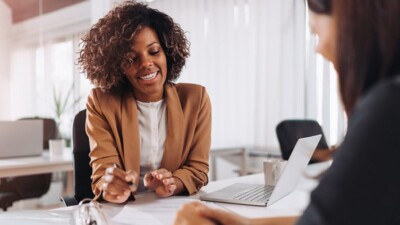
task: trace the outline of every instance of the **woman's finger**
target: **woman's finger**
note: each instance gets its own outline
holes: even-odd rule
[[[176,185],[174,184],[172,184],[168,186],[170,193],[173,193],[176,189]]]
[[[162,170],[155,171],[157,172],[155,173],[152,172],[153,177],[154,177],[159,180],[162,180],[163,179],[172,177],[172,173],[171,172],[164,169]]]
[[[102,189],[105,191],[115,194],[120,195],[122,194],[131,192],[130,188],[127,182],[124,181],[114,176],[108,175],[107,175],[103,177],[104,182],[102,186]]]
[[[113,175],[118,177],[122,180],[123,180],[127,181],[127,177],[128,179],[126,172],[121,169],[117,167],[109,167],[105,170],[105,174],[108,175]]]
[[[175,184],[175,180],[172,176],[171,178],[164,178],[162,181],[164,185],[166,185]]]
[[[109,202],[116,203],[122,203],[126,201],[129,197],[129,195],[118,195],[112,194],[106,191],[103,191],[103,199],[104,199]]]
[[[134,182],[136,183],[138,176],[139,178],[138,174],[134,171],[129,171],[125,172],[125,180],[128,182]]]
[[[143,179],[144,186],[147,187],[151,187],[153,183],[154,179],[153,175],[150,173],[146,173]]]

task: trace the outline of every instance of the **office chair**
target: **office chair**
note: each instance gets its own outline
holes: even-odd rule
[[[5,212],[9,206],[10,208],[13,203],[19,200],[27,199],[32,198],[37,198],[42,196],[48,192],[51,183],[52,173],[48,173],[44,174],[33,175],[3,178],[0,181],[0,206]],[[48,149],[48,143],[50,139],[55,139],[57,132],[57,126],[54,120],[55,119],[34,117],[32,118],[22,118],[21,120],[43,120],[43,149]]]
[[[74,171],[75,188],[74,189],[75,193],[74,196],[70,197],[65,196],[60,199],[66,206],[77,205],[82,199],[87,198],[93,198],[94,196],[91,187],[91,179],[92,169],[89,164],[90,162],[89,152],[90,152],[89,140],[85,130],[86,116],[86,109],[79,112],[75,117],[73,123],[73,132],[72,136],[73,142],[73,149]]]
[[[8,208],[12,206],[13,202],[17,201],[18,199],[18,195],[17,197],[16,193],[10,191],[6,191],[2,189],[0,191],[0,207],[3,211],[7,211]],[[1,182],[3,182],[2,180]]]
[[[295,145],[298,139],[304,137],[311,136],[319,134],[323,134],[322,135],[321,139],[317,147],[318,150],[330,150],[326,140],[321,127],[318,122],[314,120],[300,119],[296,119],[292,120],[284,120],[279,123],[276,128],[276,132],[280,146],[282,158],[288,160]],[[318,162],[317,160],[311,159],[310,163]]]

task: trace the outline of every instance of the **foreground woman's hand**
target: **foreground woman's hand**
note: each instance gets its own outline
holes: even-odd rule
[[[186,225],[207,224],[232,225],[248,225],[252,222],[249,219],[235,214],[220,210],[210,208],[199,202],[189,203],[184,205],[178,212],[175,219],[174,224],[177,225]]]
[[[214,225],[218,223],[213,222],[211,219],[203,217],[200,213],[203,209],[207,209],[207,207],[202,204],[198,202],[192,202],[194,203],[189,203],[182,206],[180,210],[177,213],[175,218],[174,225],[199,225],[197,224],[206,225]]]
[[[180,193],[182,191],[182,187],[183,185],[180,179],[173,177],[171,172],[163,168],[156,170],[146,174],[143,179],[144,179],[144,186],[155,191],[156,194],[160,197],[167,197],[172,195],[176,193]]]
[[[137,184],[134,183],[136,180],[137,176],[136,172],[130,171],[126,172],[118,168],[114,167],[110,167],[106,169],[105,174],[102,178],[104,182],[102,186],[103,193],[102,194],[103,199],[109,202],[116,203],[123,203],[128,199],[132,192],[135,192],[137,188]],[[129,185],[129,183],[132,183],[136,185]]]
[[[192,225],[203,224],[210,225],[208,224],[229,225],[294,225],[298,218],[295,216],[284,217],[266,218],[261,218],[251,219],[232,213],[221,210],[215,209],[210,208],[199,202],[195,202],[186,204],[178,211],[174,221],[174,225]]]

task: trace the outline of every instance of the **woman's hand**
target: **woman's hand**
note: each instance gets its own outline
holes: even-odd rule
[[[192,202],[194,203],[189,203],[182,206],[180,210],[177,213],[175,218],[174,225],[195,225],[199,224],[206,225],[215,225],[216,223],[211,220],[200,215],[200,212],[205,206],[198,202]]]
[[[178,182],[182,182],[178,179],[173,177],[171,172],[163,168],[156,170],[149,173],[145,174],[144,178],[144,186],[155,191],[156,194],[160,197],[167,197],[172,195],[176,192],[174,192],[177,188]]]
[[[102,196],[106,201],[114,203],[122,203],[126,201],[130,196],[131,192],[135,192],[137,188],[137,184],[135,182],[137,175],[135,172],[131,171],[126,172],[118,168],[114,167],[110,167],[106,169],[105,174],[102,178],[104,182],[102,186],[103,191]],[[130,182],[132,182],[136,185],[129,185]]]
[[[327,161],[332,159],[334,154],[335,154],[336,150],[337,149],[335,145],[334,145],[326,149],[327,148],[320,149],[316,149],[312,156],[312,159],[320,162]]]
[[[250,219],[234,214],[224,211],[210,208],[199,202],[193,202],[184,205],[177,213],[174,223],[174,225],[185,225],[208,224],[233,225],[247,225],[251,224]]]

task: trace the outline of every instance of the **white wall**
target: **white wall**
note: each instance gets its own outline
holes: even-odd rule
[[[0,72],[0,120],[9,119],[10,115],[9,109],[10,107],[10,54],[11,40],[10,36],[12,19],[11,18],[11,11],[7,5],[2,1],[0,1]]]
[[[100,1],[96,0],[90,0],[91,10],[90,12],[91,16],[91,24],[95,24],[98,20],[108,13],[115,5],[121,2],[123,2],[123,0],[104,0]]]
[[[305,30],[305,15],[304,2],[296,0],[225,0],[221,1],[209,0],[160,0],[149,3],[150,6],[168,14],[181,25],[191,43],[190,49],[191,55],[178,81],[201,84],[206,87],[210,97],[213,109],[212,122],[212,147],[251,146],[258,146],[267,147],[272,150],[277,150],[278,144],[275,132],[275,126],[284,118],[305,118],[305,88],[304,84],[305,74],[304,62],[305,50],[304,44]]]
[[[44,42],[48,40],[70,36],[75,33],[86,31],[90,25],[90,6],[89,2],[83,2],[81,3],[75,4],[53,12],[47,13],[41,16],[32,18],[28,20],[15,24],[12,27],[11,34],[14,41],[17,46],[33,44],[38,44],[41,34]]]

